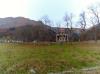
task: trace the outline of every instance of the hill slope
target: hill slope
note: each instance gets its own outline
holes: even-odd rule
[[[0,18],[0,28],[6,28],[17,27],[24,26],[28,24],[35,25],[37,24],[37,21],[31,20],[27,18],[22,17],[18,17],[14,18],[12,17],[9,17],[5,18]]]
[[[7,18],[0,18],[0,36],[1,38],[4,37],[2,38],[6,37],[4,38],[8,39],[6,38],[15,40],[28,41],[35,41],[33,40],[40,41],[54,41],[55,39],[55,35],[56,35],[54,31],[50,29],[52,28],[44,24],[40,21],[36,21],[21,17],[11,18],[13,17],[9,17]]]

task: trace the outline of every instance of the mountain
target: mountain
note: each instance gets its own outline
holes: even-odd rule
[[[17,27],[24,26],[28,24],[32,25],[36,25],[37,23],[37,21],[31,20],[27,18],[21,17],[14,17],[16,18],[10,17],[6,17],[8,18],[0,18],[0,28],[5,29],[3,28],[8,28]]]
[[[28,19],[29,18],[19,17],[14,18],[12,17],[8,17],[6,18],[0,18],[0,38],[10,39],[14,40],[25,41],[55,41],[56,39],[55,40],[56,35],[55,37],[56,33],[52,30],[51,31],[51,27],[44,24],[40,21],[36,21]]]

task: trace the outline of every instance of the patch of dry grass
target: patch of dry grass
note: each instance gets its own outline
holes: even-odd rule
[[[30,43],[18,44],[14,43],[16,44],[8,43],[10,44],[5,43],[1,43],[0,46],[0,72],[2,72],[2,74],[5,72],[12,74],[16,73],[17,74],[28,74],[30,70],[30,69],[34,69],[37,73],[38,74],[46,74],[48,72],[57,72],[67,70],[69,70],[73,68],[80,69],[80,68],[96,66],[99,65],[100,61],[100,44],[98,43],[90,43],[82,42],[84,43],[79,43],[75,42],[77,43],[71,43],[73,44],[68,43],[62,44],[46,43],[34,44]]]

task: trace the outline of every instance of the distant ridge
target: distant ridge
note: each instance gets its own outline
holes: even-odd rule
[[[3,28],[3,29],[6,28],[18,27],[28,25],[35,25],[39,22],[33,20],[27,19],[29,18],[19,17],[9,17],[5,18],[0,18],[0,29]]]

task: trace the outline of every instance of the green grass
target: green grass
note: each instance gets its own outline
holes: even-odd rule
[[[61,44],[48,44],[50,43],[44,44],[34,44],[28,43],[30,44],[25,43],[23,44],[1,43],[0,46],[0,74],[6,73],[7,74],[31,74],[30,71],[30,69],[34,69],[37,73],[38,74],[45,74],[49,72],[57,72],[61,71],[70,70],[74,68],[77,69],[85,68],[88,67],[99,66],[100,60],[100,43],[75,43],[69,44],[71,43]]]

